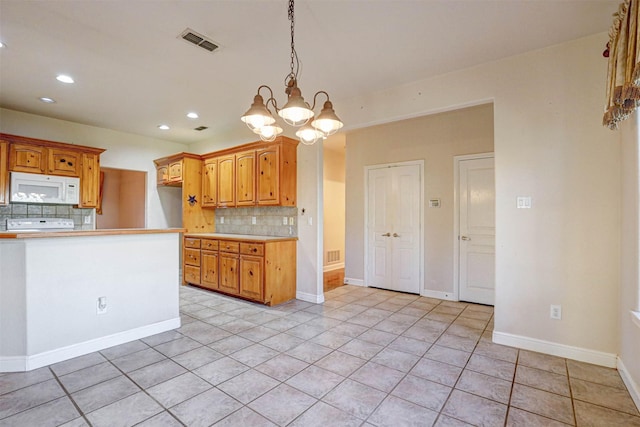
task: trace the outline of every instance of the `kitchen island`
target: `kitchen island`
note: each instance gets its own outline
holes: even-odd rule
[[[180,327],[179,306],[179,249],[181,229],[124,229],[110,230],[16,233],[0,231],[0,372],[26,371],[176,328]]]

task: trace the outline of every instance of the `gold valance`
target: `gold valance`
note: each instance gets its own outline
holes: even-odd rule
[[[607,103],[603,119],[603,124],[611,129],[617,129],[620,122],[628,118],[640,105],[640,51],[640,34],[637,27],[639,12],[638,4],[639,0],[626,0],[619,5],[618,11],[614,15],[614,21],[609,33],[609,42],[607,46],[609,53],[609,60],[607,82]]]

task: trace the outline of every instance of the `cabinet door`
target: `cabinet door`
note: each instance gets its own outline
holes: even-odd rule
[[[97,207],[98,205],[100,193],[100,172],[99,155],[95,154],[83,153],[81,157],[81,168],[80,185],[81,189],[80,196],[80,207]]]
[[[219,289],[222,291],[234,294],[239,294],[239,280],[238,273],[239,255],[221,252],[219,254]]]
[[[264,258],[260,257],[246,256],[240,256],[240,295],[257,301],[262,301],[264,293],[263,292],[263,274]]]
[[[10,144],[9,163],[9,167],[10,171],[33,173],[41,174],[45,172],[45,167],[47,160],[46,156],[47,148],[38,146],[22,144]]]
[[[201,285],[210,289],[219,289],[218,280],[218,252],[209,252],[203,251],[201,258]]]
[[[157,166],[156,171],[157,169],[157,185],[161,185],[165,184],[168,180],[168,165],[160,165],[162,166]]]
[[[207,159],[203,166],[202,198],[202,206],[213,207],[217,206],[217,166],[218,164],[217,159]]]
[[[188,265],[184,265],[184,282],[197,285],[200,285],[200,267]]]
[[[217,206],[222,207],[231,207],[235,206],[235,154],[218,158],[218,201]]]
[[[178,160],[178,161],[171,162],[168,166],[168,181],[171,182],[181,182],[182,180],[182,160]]]
[[[73,151],[57,148],[48,148],[48,174],[79,177],[81,172],[81,153]]]
[[[255,161],[256,155],[255,151],[250,151],[236,154],[236,206],[250,206],[255,205],[255,167],[256,169]]]
[[[8,204],[8,189],[9,185],[8,178],[8,142],[4,141],[0,141],[0,205],[4,205]]]
[[[280,146],[272,146],[258,151],[257,182],[257,205],[278,205],[280,202],[279,192],[280,184],[279,180],[280,174],[279,170],[280,160]]]

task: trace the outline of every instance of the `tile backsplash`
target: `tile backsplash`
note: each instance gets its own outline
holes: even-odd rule
[[[76,208],[70,205],[42,204],[11,203],[8,205],[0,206],[0,231],[6,231],[6,220],[12,218],[38,217],[57,218],[68,218],[74,220],[74,230],[95,230],[95,209],[91,208]],[[90,218],[89,224],[85,223],[86,216]]]
[[[298,211],[297,207],[275,207],[220,208],[216,209],[215,214],[215,222],[216,232],[222,233],[256,235],[288,237],[297,237],[298,233],[297,223],[298,217]],[[283,225],[285,217],[287,221],[287,225]],[[255,225],[253,223],[255,217]]]

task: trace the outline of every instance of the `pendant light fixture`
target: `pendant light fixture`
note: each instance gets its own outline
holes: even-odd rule
[[[288,18],[291,23],[291,55],[290,72],[285,78],[285,92],[288,97],[286,104],[282,108],[278,107],[271,88],[266,85],[260,85],[251,106],[240,119],[255,133],[264,141],[273,141],[284,130],[276,123],[276,119],[269,108],[269,103],[279,116],[283,119],[286,124],[301,128],[295,133],[303,144],[310,145],[337,132],[343,126],[343,122],[338,118],[334,110],[328,94],[324,91],[318,91],[313,98],[313,105],[311,106],[305,101],[298,86],[298,79],[299,63],[294,41],[294,0],[289,0]],[[314,111],[318,95],[325,95],[326,99],[320,112],[316,117]],[[260,92],[263,88],[269,92],[269,97],[265,102]]]

